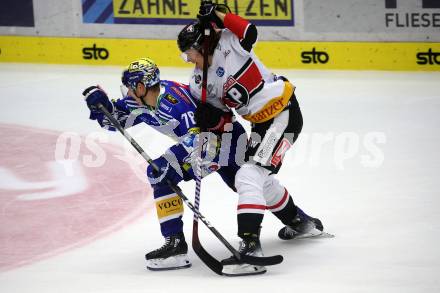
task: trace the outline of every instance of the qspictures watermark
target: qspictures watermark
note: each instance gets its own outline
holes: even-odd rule
[[[297,168],[303,167],[316,168],[325,165],[341,171],[346,170],[347,164],[356,163],[362,168],[380,168],[386,160],[384,149],[387,139],[386,132],[374,131],[362,133],[348,132],[323,132],[301,133],[297,142],[283,154],[283,168],[290,166]],[[102,168],[109,156],[116,158],[128,164],[131,169],[142,182],[146,182],[146,162],[133,148],[128,142],[124,143],[122,148],[116,148],[118,153],[107,153],[101,145],[110,142],[110,136],[116,133],[92,132],[84,137],[74,132],[64,132],[58,137],[54,152],[55,160],[63,165],[66,176],[73,176],[75,164],[80,163],[83,167],[92,168]],[[245,152],[248,142],[247,135],[243,134],[239,139],[235,156],[235,160],[239,165],[245,163]],[[218,166],[227,166],[230,150],[229,148],[220,148]],[[136,137],[141,137],[147,134],[151,141],[155,136],[149,131],[140,130],[132,135]],[[221,139],[226,145],[230,145],[227,140],[231,138],[226,135]],[[164,138],[159,135],[158,138],[161,142]],[[162,152],[165,153],[166,149],[164,145]],[[175,166],[176,161],[169,164]],[[144,146],[148,153],[148,146]]]

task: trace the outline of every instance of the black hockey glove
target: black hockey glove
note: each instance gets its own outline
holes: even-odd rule
[[[198,105],[195,114],[196,123],[200,128],[201,132],[207,131],[217,133],[221,133],[224,131],[224,127],[226,123],[232,123],[232,112],[226,112],[211,105],[207,103],[203,103]]]
[[[95,119],[93,117],[97,115],[101,114],[101,112],[98,108],[98,103],[102,104],[111,114],[113,111],[113,105],[109,99],[106,93],[98,86],[91,86],[86,89],[82,93],[85,98],[87,105],[91,112],[91,119]]]
[[[214,22],[218,28],[224,28],[224,24],[216,14],[215,11],[216,10],[222,11],[223,10],[220,5],[215,4],[214,5],[212,1],[202,1],[200,6],[199,8],[199,12],[197,16],[201,23],[204,27],[208,26],[210,22]]]

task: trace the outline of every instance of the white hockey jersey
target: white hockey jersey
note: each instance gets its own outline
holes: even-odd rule
[[[286,107],[293,93],[295,88],[291,83],[276,79],[274,75],[264,66],[252,50],[249,52],[243,49],[237,36],[227,29],[223,29],[221,35],[219,42],[213,56],[212,63],[208,68],[207,91],[207,102],[220,109],[226,110],[230,107],[236,109],[237,113],[245,119],[255,123],[259,123],[267,121],[276,116]],[[201,100],[202,74],[202,69],[195,68],[190,81],[190,86],[191,94],[197,99]]]

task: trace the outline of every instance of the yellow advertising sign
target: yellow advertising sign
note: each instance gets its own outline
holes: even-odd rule
[[[270,68],[305,69],[369,70],[418,71],[440,71],[440,43],[356,42],[284,42],[262,41],[257,44],[256,53],[265,64]],[[99,65],[114,65],[125,66],[132,61],[142,57],[150,57],[160,66],[190,66],[179,57],[180,53],[174,40],[144,40],[122,39],[70,38],[0,36],[0,62],[18,62],[41,63]]]
[[[256,52],[268,67],[276,67],[306,69],[373,70],[393,70],[440,71],[440,43],[422,43],[412,42],[410,43],[400,42],[289,42],[259,42]]]
[[[201,1],[175,1],[171,0],[153,1],[123,0],[113,0],[113,10],[115,18],[180,18],[188,19],[189,18],[195,19]]]
[[[182,199],[177,195],[175,195],[175,196],[161,200],[160,198],[156,199],[156,209],[159,220],[165,218],[169,219],[172,216],[176,217],[176,218],[182,215],[184,210],[183,205]]]

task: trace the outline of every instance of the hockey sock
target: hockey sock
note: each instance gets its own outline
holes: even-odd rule
[[[250,237],[257,238],[259,237],[260,226],[262,222],[264,214],[254,213],[243,213],[237,215],[238,227],[238,236],[242,238],[246,237]]]
[[[282,210],[272,213],[279,219],[280,219],[283,224],[287,225],[291,224],[294,218],[296,217],[297,213],[297,208],[294,203],[292,198],[289,194],[289,199],[287,204]]]

